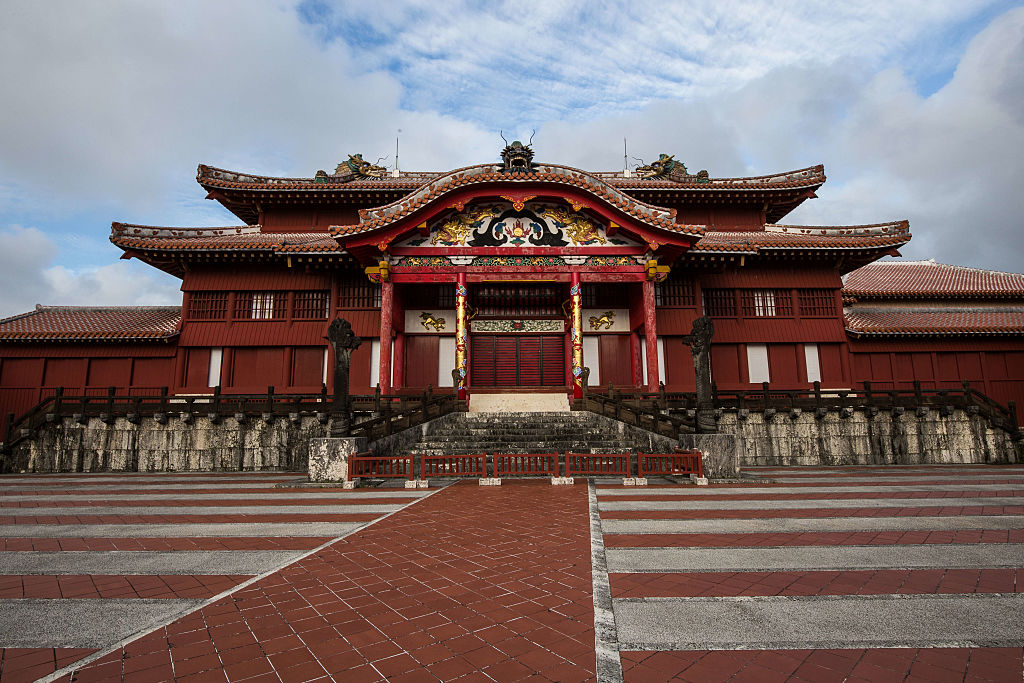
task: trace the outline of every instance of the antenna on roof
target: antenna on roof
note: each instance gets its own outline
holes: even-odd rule
[[[392,176],[396,178],[400,176],[399,155],[399,138],[402,130],[398,128],[396,136],[396,158],[395,167]]]
[[[623,138],[624,162],[624,166],[623,173],[624,177],[631,177],[631,173],[628,165],[627,142],[626,137]]]

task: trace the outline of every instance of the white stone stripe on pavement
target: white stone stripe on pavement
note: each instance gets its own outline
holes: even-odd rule
[[[11,648],[97,648],[139,632],[173,621],[199,607],[204,601],[188,599],[95,599],[73,600],[23,599],[0,599],[0,647]]]
[[[1009,484],[918,484],[914,485],[870,486],[825,486],[819,487],[777,486],[709,487],[686,485],[673,488],[633,487],[597,490],[599,498],[606,499],[628,496],[670,497],[687,496],[697,497],[710,496],[735,496],[777,494],[797,494],[802,495],[848,493],[880,493],[891,494],[887,497],[899,498],[901,493],[920,492],[948,492],[975,491],[980,492],[1013,490],[1016,486]]]
[[[980,594],[976,595],[840,596],[717,598],[668,598],[618,599],[613,602],[621,650],[784,649],[906,647],[1024,647],[1024,594]]]

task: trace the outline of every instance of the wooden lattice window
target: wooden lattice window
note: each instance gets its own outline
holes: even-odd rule
[[[736,308],[735,290],[727,288],[703,288],[704,308],[705,315],[712,317],[736,317],[737,313]]]
[[[339,298],[338,307],[343,308],[379,308],[381,304],[381,288],[378,284],[371,282],[364,276],[357,276],[341,281],[339,289]]]
[[[437,307],[443,309],[452,309],[456,307],[456,287],[454,283],[452,284],[442,284],[437,286]]]
[[[792,301],[790,289],[742,289],[741,296],[742,313],[744,317],[785,317],[792,316]]]
[[[553,317],[562,315],[559,285],[527,284],[525,285],[484,285],[474,289],[471,298],[472,304],[476,307],[480,316],[489,317]]]
[[[798,291],[800,315],[804,317],[831,317],[835,315],[836,311],[834,290],[826,289],[802,289]]]
[[[236,294],[234,315],[235,319],[280,319],[286,317],[287,294],[283,292],[240,292]]]
[[[188,318],[195,320],[224,320],[227,313],[228,292],[192,292],[189,297]]]
[[[655,306],[681,307],[693,307],[695,303],[694,289],[691,281],[685,280],[670,280],[655,285]]]
[[[329,291],[298,291],[294,293],[293,314],[293,318],[302,320],[319,319],[324,319],[328,317],[329,313]]]

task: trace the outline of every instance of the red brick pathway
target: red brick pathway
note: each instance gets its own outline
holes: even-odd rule
[[[27,683],[49,674],[77,660],[92,654],[96,650],[85,648],[0,648],[0,679],[5,683]]]
[[[995,568],[985,569],[858,570],[826,571],[709,572],[654,573],[614,573],[609,575],[613,597],[708,597],[798,595],[844,595],[1009,593],[1024,592],[1024,569]]]
[[[870,508],[805,508],[707,510],[696,509],[684,510],[654,510],[650,511],[610,510],[602,512],[602,519],[751,519],[778,518],[828,518],[851,517],[904,517],[1024,515],[1024,505],[1009,505],[973,506],[950,505],[946,506],[904,507],[898,506]]]
[[[970,529],[943,531],[873,531],[839,532],[772,533],[672,534],[617,534],[604,536],[605,548],[620,547],[720,547],[888,545],[1006,543],[1024,543],[1024,529]]]
[[[587,487],[556,487],[534,480],[481,490],[473,481],[452,486],[235,593],[104,656],[75,673],[73,681],[112,679],[200,681],[305,681],[327,676],[346,681],[498,680],[583,681],[595,678],[595,658]]]
[[[972,681],[1008,681],[1007,671],[1022,671],[1022,652],[1020,648],[972,648],[878,649],[705,651],[669,652],[622,652],[625,683],[657,683],[665,681],[687,681],[698,683],[713,681],[729,681],[733,683],[772,683],[776,681],[844,681],[848,683],[878,683],[882,681],[904,681],[908,683],[936,683]]]
[[[46,598],[71,598],[78,599],[101,598],[107,599],[136,598],[154,599],[161,598],[204,599],[211,598],[250,579],[251,575],[33,575],[0,575],[0,599]]]
[[[215,550],[311,550],[330,540],[330,537],[240,537],[185,537],[129,538],[104,537],[100,538],[79,537],[67,538],[39,538],[25,537],[0,539],[0,551],[154,551]]]

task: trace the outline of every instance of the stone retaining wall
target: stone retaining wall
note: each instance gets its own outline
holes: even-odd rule
[[[120,417],[106,423],[98,418],[90,418],[84,425],[69,416],[42,427],[32,439],[20,442],[4,459],[3,471],[26,472],[154,471],[283,470],[306,471],[310,438],[327,436],[330,422],[323,424],[314,416],[269,419],[224,417],[215,422],[207,416],[194,416],[189,424],[173,413],[164,420],[142,417],[137,424]]]
[[[923,409],[916,412],[831,411],[821,416],[801,412],[749,413],[725,412],[718,420],[720,435],[680,435],[680,446],[704,450],[710,477],[729,477],[745,466],[926,464],[931,463],[1008,463],[1024,461],[1024,449],[1004,430],[992,427],[985,417],[963,410],[944,411]],[[2,458],[0,470],[6,472],[287,470],[306,471],[310,439],[328,436],[330,426],[312,415],[266,418],[225,416],[216,421],[204,415],[193,415],[189,423],[174,413],[161,420],[145,416],[134,422],[119,417],[108,422],[90,417],[83,425],[70,416],[43,426],[33,438],[21,442]],[[421,435],[441,430],[460,418],[450,415],[373,443],[374,451],[384,455],[408,449]],[[622,425],[626,432],[642,431]]]
[[[736,437],[719,441],[725,449],[735,447],[733,454],[720,453],[722,476],[728,471],[750,466],[895,465],[954,463],[1012,463],[1021,461],[1021,443],[1015,443],[1007,431],[994,427],[981,415],[958,409],[945,411],[922,409],[915,412],[850,410],[845,413],[830,411],[820,416],[810,413],[773,412],[744,414],[733,412],[723,413],[718,422],[720,434]],[[700,435],[681,435],[681,446],[699,446]]]

